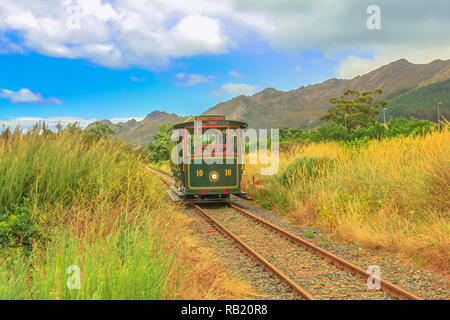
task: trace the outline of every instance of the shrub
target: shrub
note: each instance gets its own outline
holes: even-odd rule
[[[326,158],[314,158],[302,157],[304,158],[299,158],[287,165],[279,177],[280,182],[285,185],[294,185],[295,180],[302,179],[307,179],[316,178],[320,175],[322,175],[327,171],[323,170],[327,167],[330,168],[333,164],[334,160]]]
[[[14,205],[13,210],[8,212],[0,211],[0,247],[9,248],[23,248],[28,254],[32,248],[33,241],[40,241],[43,239],[42,230],[30,205],[29,199],[25,199],[24,204],[20,205]]]

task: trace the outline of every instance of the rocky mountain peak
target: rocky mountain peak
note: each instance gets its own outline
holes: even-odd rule
[[[168,113],[164,111],[155,110],[146,116],[144,120],[157,120],[162,118],[167,115],[168,115]]]

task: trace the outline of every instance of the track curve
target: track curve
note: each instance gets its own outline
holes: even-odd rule
[[[313,299],[317,297],[321,299],[383,299],[422,300],[419,297],[403,289],[372,274],[294,234],[271,223],[233,203],[228,204],[229,208],[241,216],[233,216],[235,221],[230,220],[231,213],[220,214],[220,210],[206,210],[195,203],[187,203],[198,212],[216,229],[234,240],[241,249],[281,280],[287,284],[304,299]],[[365,285],[368,278],[379,281],[381,290],[368,290]],[[168,186],[171,182],[160,176],[173,177],[170,173],[158,168],[147,167],[157,173]],[[309,267],[313,271],[303,271]],[[314,292],[307,292],[306,287]],[[302,271],[292,271],[297,269]]]

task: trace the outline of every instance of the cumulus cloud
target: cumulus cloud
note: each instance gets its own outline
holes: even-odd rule
[[[226,52],[229,39],[223,31],[220,19],[213,14],[215,8],[223,7],[218,0],[214,2],[198,0],[192,2],[174,1],[117,0],[113,2],[98,0],[74,0],[70,1],[50,0],[45,1],[41,0],[1,0],[0,5],[0,31],[18,31],[23,37],[23,45],[28,48],[41,54],[58,57],[77,58],[84,58],[105,66],[119,68],[135,65],[155,69],[166,66],[172,58],[202,54],[213,54]]]
[[[420,1],[405,1],[377,0],[375,3],[371,0],[354,1],[350,0],[337,1],[333,0],[311,1],[279,0],[281,1],[261,0],[256,3],[252,0],[233,0],[235,10],[263,16],[274,24],[273,30],[265,30],[262,26],[258,30],[274,47],[282,50],[295,51],[306,49],[317,49],[323,51],[328,58],[345,57],[336,70],[339,77],[349,78],[374,69],[399,58],[405,58],[414,63],[427,63],[435,59],[450,59],[450,51],[447,44],[450,43],[450,20],[448,16],[450,9],[450,1],[431,0],[426,2]],[[381,29],[369,30],[367,26],[367,20],[370,15],[366,11],[369,5],[377,4],[381,11]],[[345,58],[348,52],[353,52],[352,56]]]
[[[93,118],[71,117],[47,117],[49,118],[41,117],[14,117],[16,118],[0,119],[0,129],[3,127],[7,127],[14,128],[19,125],[23,128],[26,129],[30,128],[37,123],[44,121],[49,127],[54,129],[57,124],[60,123],[64,126],[66,126],[71,123],[78,123],[82,128],[86,128],[90,124],[100,120],[101,119]],[[125,118],[113,118],[109,120],[113,123],[125,122],[135,118],[137,121],[141,121],[144,117],[129,117]]]
[[[375,1],[381,10],[381,29],[369,30],[365,24],[369,15],[366,11],[368,6],[374,4],[372,0],[331,0],[313,1],[283,0],[194,0],[190,1],[176,0],[167,1],[159,0],[65,0],[1,0],[0,5],[0,31],[16,31],[24,40],[20,43],[13,43],[7,39],[0,39],[0,52],[17,51],[27,48],[45,55],[72,58],[83,58],[105,66],[117,68],[137,66],[153,69],[165,68],[171,59],[202,54],[217,54],[224,53],[233,46],[238,46],[236,32],[256,32],[266,39],[272,47],[279,50],[294,51],[313,49],[322,51],[326,57],[345,57],[350,52],[355,57],[372,57],[368,62],[372,69],[390,59],[409,52],[408,60],[418,63],[430,61],[437,58],[446,59],[450,57],[448,48],[444,48],[450,41],[449,1],[432,0],[428,1],[384,0]],[[363,69],[356,66],[363,61],[350,57],[337,68],[338,75],[348,77],[358,74]]]
[[[381,66],[397,60],[403,58],[415,63],[427,63],[435,59],[446,59],[450,58],[450,45],[444,45],[439,48],[430,47],[428,48],[424,48],[420,51],[411,51],[408,47],[402,46],[396,46],[384,48],[381,53],[376,54],[372,57],[361,57],[353,55],[349,55],[340,62],[336,69],[336,72],[339,78],[349,79],[355,76],[364,74],[373,70]]]
[[[21,88],[20,90],[16,91],[5,89],[0,89],[0,98],[4,98],[8,99],[12,103],[35,103],[56,104],[62,104],[62,101],[54,97],[51,97],[45,100],[40,93],[34,93],[27,88]]]
[[[6,89],[1,89],[0,92],[0,97],[3,98],[9,99],[11,103],[29,103],[40,102],[43,100],[42,95],[38,93],[36,94],[32,92],[28,89],[26,88],[22,88],[16,92]]]
[[[240,95],[250,95],[254,93],[259,87],[255,85],[253,85],[242,83],[238,84],[230,83],[226,83],[221,86],[219,91],[214,93],[219,94],[226,94],[235,96]]]
[[[145,82],[147,79],[144,77],[130,76],[130,80],[134,82]]]
[[[232,71],[229,71],[229,75],[233,77],[239,77],[237,78],[245,77],[245,74],[234,70],[230,70]]]
[[[175,79],[177,80],[177,85],[186,86],[193,86],[199,84],[206,83],[210,83],[214,77],[209,75],[194,74],[190,74],[181,72],[175,75]]]

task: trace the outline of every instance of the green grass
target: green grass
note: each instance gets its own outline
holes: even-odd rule
[[[172,209],[164,200],[162,187],[156,177],[142,169],[143,161],[140,155],[130,149],[127,145],[102,139],[85,133],[75,127],[70,127],[57,134],[42,134],[48,130],[36,127],[28,133],[4,131],[0,136],[0,237],[0,299],[164,299],[176,297],[177,276],[172,276],[177,241],[165,238],[168,217],[163,217],[161,213],[169,214]],[[66,272],[70,265],[77,265],[81,271],[81,285],[79,289],[68,289],[67,282],[71,275]]]
[[[154,227],[149,221],[141,230],[133,228],[122,228],[115,233],[91,242],[63,232],[52,237],[52,241],[41,252],[38,248],[28,257],[18,255],[11,257],[0,266],[0,299],[129,299],[158,299],[169,298],[171,295],[168,289],[168,281],[174,255],[166,256],[158,244]],[[67,282],[74,273],[66,273],[70,265],[77,265],[81,270],[80,289],[68,289]],[[30,265],[35,267],[30,270]]]
[[[315,234],[314,232],[310,230],[307,230],[304,232],[304,236],[309,239],[313,239],[315,238]]]

